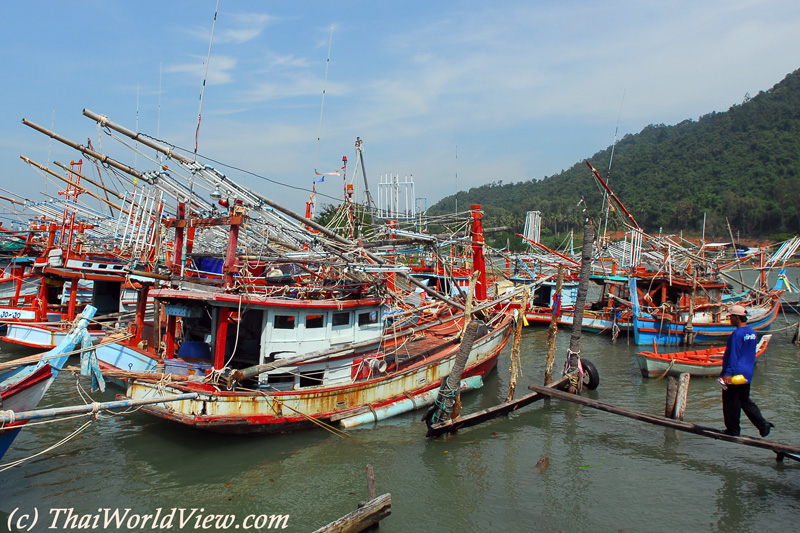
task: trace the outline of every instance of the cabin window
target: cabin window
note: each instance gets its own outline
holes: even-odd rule
[[[306,372],[301,372],[300,377],[299,387],[306,387],[321,386],[323,379],[325,371],[324,369],[320,370]]]
[[[278,373],[274,374],[268,374],[268,383],[272,384],[285,383],[294,383],[295,379],[295,375],[290,373]]]
[[[332,320],[332,327],[343,326],[350,326],[350,312],[339,312],[337,313],[333,313]]]
[[[290,330],[295,328],[295,316],[289,315],[275,315],[274,320],[274,328],[279,329]]]
[[[365,326],[370,324],[374,324],[378,322],[378,315],[377,310],[358,314],[358,326]]]
[[[306,329],[311,329],[324,328],[325,326],[324,315],[307,315],[305,325]]]

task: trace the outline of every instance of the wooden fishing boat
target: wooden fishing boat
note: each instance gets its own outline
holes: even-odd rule
[[[639,275],[630,277],[629,284],[635,343],[639,345],[659,344],[664,345],[687,343],[688,335],[692,335],[691,342],[702,343],[721,342],[732,332],[733,326],[727,321],[727,310],[731,303],[722,300],[722,291],[726,284],[718,281],[695,282],[685,277],[647,277]],[[777,317],[781,307],[780,298],[782,291],[773,290],[760,294],[751,300],[736,302],[747,310],[748,325],[760,334],[766,332]]]
[[[5,369],[0,371],[0,404],[4,411],[20,412],[34,409],[42,399],[68,358],[76,343],[80,340],[96,310],[93,306],[86,306],[79,321],[71,329],[69,333],[58,346],[32,361],[14,366],[6,365]],[[0,459],[4,455],[19,432],[27,421],[18,421],[3,425],[0,429]]]
[[[659,377],[665,374],[677,376],[682,373],[698,376],[719,376],[722,366],[722,360],[725,350],[725,345],[706,349],[667,353],[655,351],[644,351],[636,354],[636,359],[643,377]],[[757,346],[756,357],[761,356],[766,349],[772,336],[768,334],[761,337]]]
[[[362,282],[335,278],[332,283],[247,286],[247,291],[155,289],[149,292],[166,314],[163,373],[133,375],[126,395],[138,401],[159,394],[198,393],[198,399],[152,405],[142,410],[165,419],[206,430],[227,433],[276,433],[334,423],[346,426],[380,419],[429,404],[436,397],[432,393],[449,374],[462,347],[460,337],[464,327],[464,313],[450,306],[407,310],[416,320],[384,320],[386,297],[381,288],[386,282],[371,276]],[[487,300],[480,211],[473,207],[473,264],[481,276],[476,283],[477,315],[471,319],[479,325],[473,344],[462,348],[468,351],[463,387],[481,386],[483,377],[496,367],[498,356],[509,340],[513,318],[508,310],[496,311],[497,301]],[[225,288],[234,286],[232,252],[226,258]],[[236,250],[236,224],[232,224],[228,250]],[[144,353],[130,342],[127,349]],[[174,224],[180,241],[181,224]]]

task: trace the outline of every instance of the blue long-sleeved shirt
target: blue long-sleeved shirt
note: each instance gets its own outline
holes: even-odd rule
[[[754,330],[748,326],[743,326],[735,329],[729,337],[723,358],[721,376],[730,376],[743,375],[749,383],[752,379],[756,356],[757,340],[757,336]]]

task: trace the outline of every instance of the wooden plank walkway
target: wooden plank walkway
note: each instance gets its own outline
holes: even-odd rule
[[[800,446],[780,443],[766,439],[743,436],[733,436],[727,435],[721,430],[637,411],[616,406],[551,388],[530,384],[529,389],[541,395],[576,403],[600,410],[634,419],[683,431],[711,438],[770,450],[777,454],[777,460],[780,461],[785,457],[800,461]]]
[[[435,437],[450,433],[454,433],[461,429],[474,426],[486,421],[502,416],[506,415],[522,407],[526,406],[539,400],[545,399],[547,397],[537,392],[535,392],[516,399],[482,410],[472,414],[436,424],[431,425],[428,429],[426,437]],[[560,389],[566,388],[569,383],[569,377],[566,376],[544,388],[549,389],[555,388]]]

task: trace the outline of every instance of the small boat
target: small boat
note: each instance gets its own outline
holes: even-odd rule
[[[76,343],[81,340],[90,320],[97,310],[91,306],[86,306],[79,321],[57,347],[30,362],[0,370],[0,406],[7,412],[19,412],[32,410],[37,406],[68,358]],[[27,420],[6,423],[0,429],[0,459],[4,455]]]
[[[721,373],[723,355],[725,351],[725,345],[706,349],[689,351],[666,353],[660,353],[656,351],[644,351],[636,354],[637,362],[644,377],[659,377],[665,375],[678,375],[682,373],[699,376],[717,376]],[[757,346],[756,355],[757,359],[766,350],[772,335],[768,334],[761,337]]]

